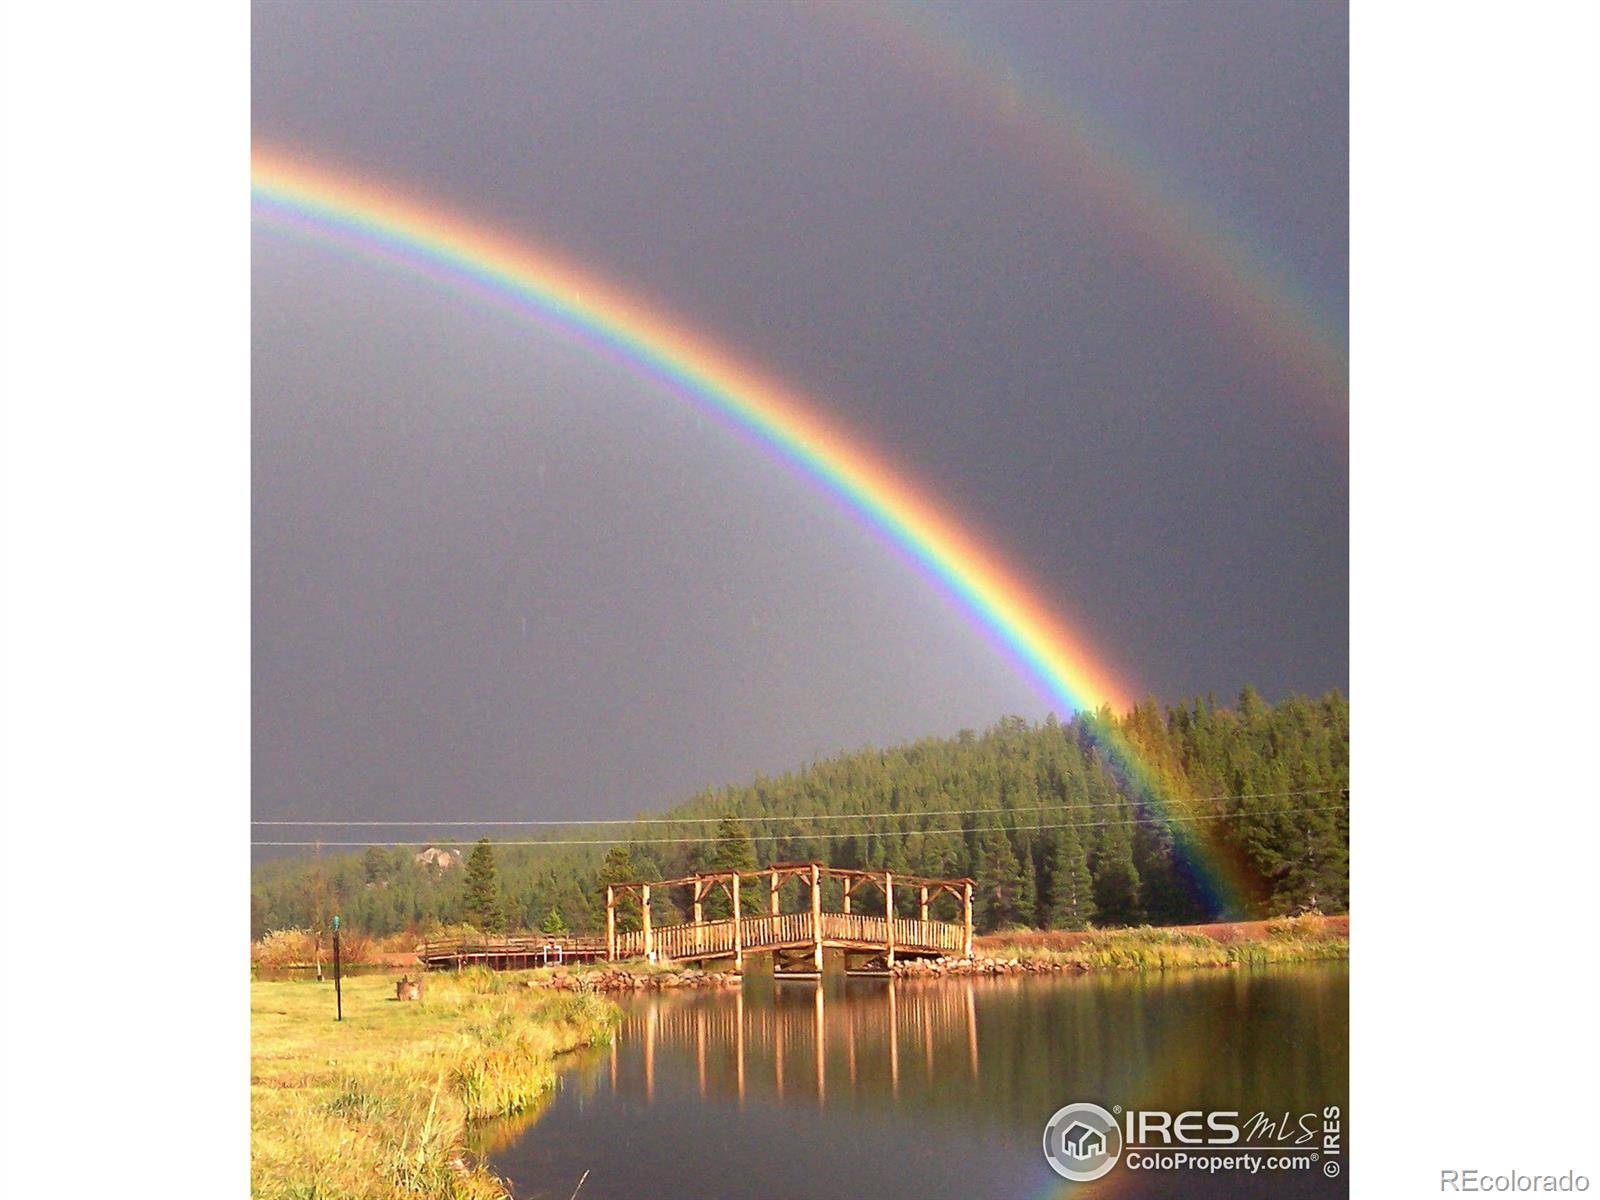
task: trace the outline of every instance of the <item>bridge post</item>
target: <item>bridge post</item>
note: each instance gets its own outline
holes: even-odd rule
[[[823,932],[821,924],[821,902],[819,865],[814,862],[810,865],[811,907],[814,941],[814,965],[819,974],[823,971]]]
[[[607,961],[615,961],[616,956],[615,899],[615,890],[613,885],[608,884],[606,890]]]
[[[643,941],[644,955],[647,961],[654,962],[655,956],[653,948],[650,903],[650,887],[647,883],[641,886],[641,898]]]
[[[851,913],[851,896],[856,880],[851,877],[845,877],[842,881],[842,912],[847,915]]]
[[[919,899],[919,920],[925,924],[928,920],[928,911],[929,905],[928,892],[928,888],[925,884],[920,886]]]
[[[886,961],[891,971],[895,963],[895,939],[894,922],[893,879],[892,872],[885,870],[884,881],[884,889],[886,912],[886,926],[887,930]]]
[[[775,868],[770,872],[769,895],[769,911],[771,915],[779,915],[780,911],[780,880],[778,872]]]
[[[695,928],[694,937],[694,946],[697,953],[703,948],[703,935],[701,927],[703,923],[703,894],[704,881],[696,877],[693,884],[693,924]]]
[[[740,878],[737,869],[732,873],[731,892],[731,903],[733,922],[733,936],[735,967],[736,971],[742,972],[743,955],[740,898]]]
[[[972,898],[972,883],[968,881],[963,884],[963,918],[964,932],[963,937],[964,957],[969,958],[973,957],[973,921]]]
[[[816,1065],[818,1096],[819,1105],[825,1105],[826,1070],[825,1059],[825,1028],[824,993],[820,980],[814,995],[815,1013],[814,1037],[816,1045]]]

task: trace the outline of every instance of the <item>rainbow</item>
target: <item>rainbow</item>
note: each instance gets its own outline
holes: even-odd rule
[[[1211,318],[1257,351],[1266,350],[1312,406],[1309,416],[1337,437],[1347,433],[1348,361],[1343,323],[1282,256],[1271,251],[1263,238],[1229,223],[1177,186],[1146,152],[1076,97],[1061,95],[1030,72],[1016,54],[949,10],[910,0],[881,0],[877,3],[831,7],[825,11],[856,34],[879,40],[884,57],[934,81],[949,98],[964,104],[1001,137],[1010,137],[1018,150],[1096,208],[1107,230],[1119,232],[1131,251],[1157,267],[1203,305]]]
[[[759,445],[819,486],[920,570],[1049,702],[1073,714],[1126,707],[1129,697],[1110,670],[1019,575],[986,549],[972,533],[800,394],[749,368],[680,323],[668,320],[638,299],[525,241],[508,239],[437,206],[258,145],[251,162],[254,217],[264,225],[380,260],[516,311],[581,339],[584,343],[657,379]],[[1145,807],[1162,809],[1157,779],[1108,721],[1095,721],[1097,739],[1110,762],[1145,796]],[[1221,858],[1178,832],[1180,853],[1195,873],[1195,881],[1220,907],[1233,908],[1238,888],[1220,879]]]

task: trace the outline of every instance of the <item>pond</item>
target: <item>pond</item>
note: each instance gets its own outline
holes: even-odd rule
[[[480,1151],[520,1198],[571,1197],[581,1180],[581,1200],[844,1197],[1249,1196],[1343,1196],[1348,1048],[1348,967],[1343,962],[1253,969],[897,981],[826,976],[821,985],[750,975],[740,989],[635,994],[624,998],[625,1019],[615,1046],[577,1055],[542,1112],[482,1130]],[[1287,1123],[1336,1105],[1342,1119],[1337,1167],[1326,1158],[1288,1170],[1203,1172],[1121,1164],[1093,1183],[1071,1184],[1052,1174],[1041,1149],[1045,1123],[1057,1109],[1079,1100],[1139,1110],[1220,1110]],[[1257,1130],[1240,1145],[1280,1147],[1285,1137]]]

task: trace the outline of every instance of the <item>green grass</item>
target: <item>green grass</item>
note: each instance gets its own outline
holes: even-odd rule
[[[984,952],[992,957],[1043,960],[1089,969],[1152,971],[1198,967],[1221,967],[1349,958],[1349,939],[1326,934],[1313,922],[1288,918],[1273,922],[1264,939],[1223,943],[1198,932],[1147,927],[1094,932],[1069,949],[1055,949],[1008,943]]]
[[[344,980],[344,1022],[333,1021],[333,986],[307,981],[251,982],[251,1172],[253,1196],[310,1200],[321,1198],[453,1197],[476,1200],[505,1195],[501,1181],[471,1161],[465,1150],[468,1123],[527,1110],[554,1086],[556,1056],[571,1049],[610,1040],[618,1015],[616,1007],[597,995],[526,988],[516,974],[476,970],[427,976],[423,1002],[395,1002],[393,977],[367,976]]]

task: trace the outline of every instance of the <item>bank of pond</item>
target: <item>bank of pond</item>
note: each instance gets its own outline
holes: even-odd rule
[[[1031,944],[989,938],[973,960],[897,964],[897,979],[847,981],[830,971],[825,984],[776,981],[756,963],[745,974],[642,962],[497,972],[481,968],[423,973],[394,967],[359,970],[341,980],[343,1021],[335,1021],[332,981],[307,972],[256,972],[252,985],[252,1193],[261,1196],[401,1196],[500,1197],[508,1194],[505,1180],[482,1155],[473,1153],[471,1131],[487,1122],[514,1127],[548,1101],[572,1052],[612,1048],[624,1015],[665,992],[703,995],[702,1022],[721,1012],[737,1036],[741,1087],[745,1069],[746,997],[776,1012],[802,990],[815,1001],[816,1071],[824,1072],[823,999],[826,992],[851,1011],[887,1011],[889,1054],[896,1054],[902,1036],[895,1028],[895,987],[965,989],[973,1071],[977,1070],[977,1030],[972,987],[999,985],[970,975],[1093,974],[1136,979],[1213,975],[1180,967],[1275,968],[1348,956],[1347,926],[1301,918],[1227,941],[1191,931],[1142,929],[1082,934]],[[850,1025],[847,1068],[875,1052],[865,1026]],[[904,978],[932,974],[969,977],[945,982]],[[1059,1037],[1043,1015],[1036,1036]],[[707,1051],[703,1034],[698,1049],[703,1086]],[[783,1045],[774,1048],[781,1082]],[[906,1013],[928,1007],[908,1001]]]

